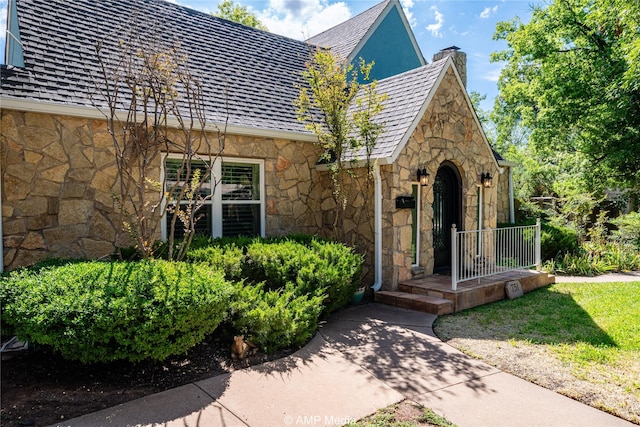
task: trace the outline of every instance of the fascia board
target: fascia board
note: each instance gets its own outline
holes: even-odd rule
[[[105,120],[108,118],[99,108],[78,106],[6,97],[0,97],[0,109],[23,111],[47,114],[68,116],[91,119]],[[316,142],[317,138],[315,135],[308,133],[267,129],[253,127],[233,125],[227,125],[223,123],[212,123],[206,125],[204,130],[208,131],[217,132],[221,130],[228,134],[269,138],[294,140],[304,142]],[[178,120],[174,118],[169,118],[168,125],[173,128],[178,128],[179,124]],[[124,120],[126,117],[126,113],[121,111],[117,113],[118,117]]]

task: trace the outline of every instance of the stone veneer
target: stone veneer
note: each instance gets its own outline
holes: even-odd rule
[[[4,266],[9,269],[34,263],[48,256],[102,258],[114,252],[116,237],[126,239],[116,215],[113,197],[117,175],[112,142],[104,121],[17,111],[2,110],[1,125],[3,197],[2,204]],[[433,182],[439,167],[446,160],[457,166],[462,182],[462,229],[477,229],[478,190],[484,193],[484,227],[494,227],[496,223],[498,185],[502,194],[509,194],[502,187],[507,177],[502,175],[491,189],[478,188],[481,172],[487,172],[498,178],[496,163],[482,136],[461,87],[452,70],[448,70],[425,113],[394,164],[381,166],[383,201],[383,232],[382,236],[383,284],[386,289],[396,289],[398,281],[412,279],[411,244],[411,210],[395,208],[395,197],[411,195],[418,165],[426,165],[430,176],[430,186],[420,188],[420,238],[419,271],[428,274],[433,273],[432,224]],[[278,235],[296,232],[329,236],[335,208],[328,173],[317,171],[318,150],[312,143],[278,139],[227,135],[223,157],[264,159],[265,175],[266,235]],[[365,255],[364,283],[373,282],[373,182],[364,180],[365,168],[360,168],[344,182],[350,198],[343,217],[343,240]]]
[[[488,172],[495,178],[498,174],[497,165],[467,102],[462,88],[451,69],[449,69],[421,120],[393,165],[383,166],[383,283],[385,289],[396,290],[398,281],[412,279],[411,238],[411,210],[395,208],[395,199],[399,196],[410,196],[419,164],[426,165],[429,175],[430,186],[420,188],[420,237],[419,270],[425,274],[433,274],[434,256],[432,245],[433,231],[433,183],[439,167],[445,160],[452,163],[457,167],[462,183],[462,225],[458,224],[458,229],[477,230],[478,222],[477,214],[479,201],[478,192],[483,190],[484,208],[483,227],[496,227],[497,190],[495,185],[489,189],[478,187],[481,173]]]
[[[509,187],[509,166],[505,166],[503,173],[497,176],[497,223],[510,223],[510,210]]]
[[[116,192],[117,167],[114,160],[113,145],[105,121],[27,112],[12,111],[3,109],[1,113],[2,209],[4,256],[4,266],[9,270],[34,263],[51,256],[101,258],[109,256],[115,249],[114,242],[128,240],[115,213],[116,208],[112,194]],[[286,140],[228,135],[223,156],[264,159],[266,200],[266,231],[270,236],[293,232],[318,233],[322,226],[321,206],[323,194],[319,187],[312,185],[318,174],[315,167],[318,152],[312,143]],[[159,175],[160,163],[154,173]]]

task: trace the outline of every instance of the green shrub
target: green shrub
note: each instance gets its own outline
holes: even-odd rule
[[[26,269],[14,272],[2,278],[0,284],[0,299],[3,308],[2,320],[13,327],[17,336],[24,340],[51,346],[66,358],[86,363],[111,361],[121,359],[136,361],[147,359],[162,360],[171,355],[183,353],[214,331],[229,310],[232,288],[224,279],[222,273],[203,266],[157,260],[137,262],[118,262],[114,263],[92,262],[75,263],[32,270]]]
[[[243,276],[243,266],[245,262],[245,257],[243,253],[243,249],[232,244],[223,247],[219,246],[205,246],[190,250],[186,255],[185,260],[194,263],[204,263],[219,270],[223,271],[227,280],[242,280]]]
[[[265,287],[270,290],[283,288],[289,284],[295,284],[295,295],[326,295],[324,312],[329,313],[347,304],[355,290],[360,286],[360,279],[362,264],[362,257],[356,254],[349,248],[339,243],[324,241],[311,240],[308,246],[289,240],[276,243],[255,242],[248,247],[246,255],[247,259],[244,270],[245,276],[250,283],[257,283],[266,282]]]
[[[610,272],[620,272],[636,270],[640,270],[640,253],[630,244],[609,241],[603,244],[595,244],[592,242],[585,242],[580,250],[576,253],[567,253],[557,257],[553,260],[545,265],[545,270],[556,273],[569,275],[588,276],[593,276]]]
[[[629,242],[636,246],[637,249],[640,249],[640,212],[633,212],[628,214],[619,216],[619,217],[609,221],[619,229],[613,233],[620,240]]]
[[[239,289],[235,292],[236,297],[232,303],[230,321],[235,331],[244,335],[265,352],[271,352],[286,348],[299,347],[307,343],[317,329],[319,316],[323,309],[323,297],[315,295],[297,295],[292,284],[287,285],[283,289],[273,290],[265,290],[261,284],[248,286],[238,285]]]
[[[541,254],[542,260],[549,260],[558,256],[562,256],[565,254],[573,254],[577,252],[579,248],[579,244],[578,235],[575,230],[570,228],[543,223],[541,229]]]
[[[224,238],[210,240],[191,249],[186,258],[193,262],[204,263],[224,272],[227,279],[236,282],[236,290],[229,320],[233,333],[246,335],[265,352],[305,344],[316,330],[320,316],[331,312],[347,304],[360,284],[362,263],[362,257],[344,245],[319,239],[312,236],[298,235],[292,237],[258,238]]]

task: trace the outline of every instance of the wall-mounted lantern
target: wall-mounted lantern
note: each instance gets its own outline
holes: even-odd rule
[[[492,177],[489,172],[485,173],[483,172],[481,175],[481,185],[486,188],[490,188],[492,185]]]
[[[428,180],[429,174],[427,171],[426,167],[423,165],[418,168],[417,173],[417,179],[421,186],[427,186],[428,184]]]

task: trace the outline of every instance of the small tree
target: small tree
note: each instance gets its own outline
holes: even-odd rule
[[[218,129],[213,141],[206,131],[205,108],[201,84],[190,71],[187,56],[182,53],[178,43],[168,46],[153,30],[154,26],[133,21],[126,27],[130,29],[118,39],[106,37],[94,46],[100,70],[95,79],[96,91],[93,103],[106,116],[108,130],[114,146],[120,191],[114,195],[124,228],[130,235],[144,258],[153,257],[154,243],[159,234],[160,222],[166,214],[172,214],[168,223],[168,258],[181,260],[195,235],[195,224],[200,217],[199,210],[212,195],[217,183],[212,173],[212,165],[224,148],[224,130]],[[163,153],[178,153],[179,159],[170,179],[167,172],[160,180],[158,167],[162,160]],[[175,238],[177,227],[183,227],[184,233],[180,239]],[[212,191],[206,194],[202,191],[206,185],[211,185]],[[193,166],[194,161],[198,162],[198,167]],[[147,32],[142,28],[153,28]]]
[[[356,154],[364,152],[368,169],[367,184],[371,177],[371,154],[378,138],[384,129],[383,125],[374,121],[375,117],[382,111],[386,94],[378,94],[376,80],[367,85],[360,84],[357,78],[361,75],[364,81],[368,81],[373,62],[367,64],[361,58],[357,68],[336,57],[331,51],[321,49],[316,51],[302,75],[305,85],[299,86],[299,96],[293,102],[298,108],[298,119],[306,123],[306,128],[318,137],[318,146],[322,149],[321,162],[327,163],[332,185],[332,192],[336,205],[332,228],[337,238],[342,215],[348,200],[344,185],[345,174],[349,173],[349,168],[359,161]]]
[[[218,11],[212,14],[215,16],[235,22],[265,31],[269,30],[247,7],[236,4],[231,0],[224,0],[217,5]]]

